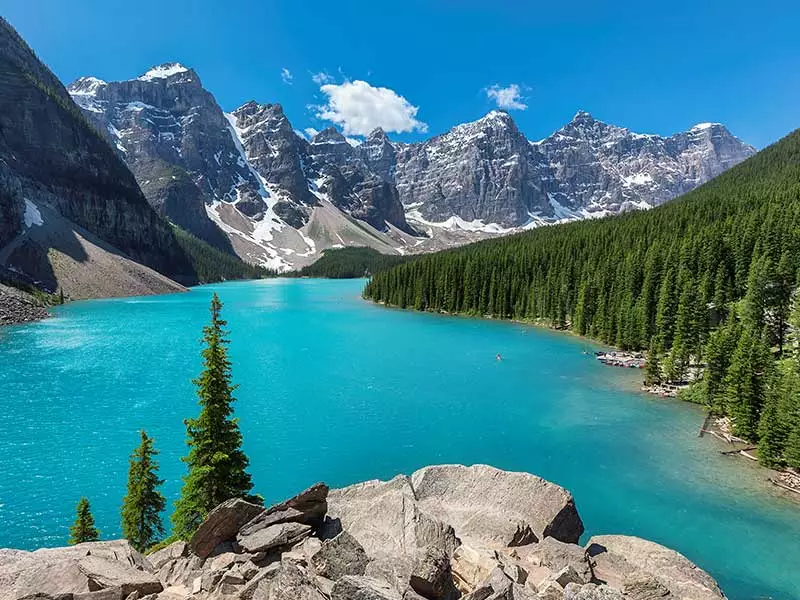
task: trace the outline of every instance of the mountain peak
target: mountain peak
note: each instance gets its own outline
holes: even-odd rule
[[[346,138],[334,127],[330,126],[317,133],[311,140],[310,144],[337,143],[347,143]]]
[[[690,131],[703,131],[718,128],[725,128],[721,123],[703,122],[705,123],[699,123],[690,128]]]
[[[178,74],[191,72],[191,69],[188,68],[177,62],[167,62],[153,67],[138,78],[138,80],[145,81],[151,81],[159,79],[166,79]]]
[[[77,79],[68,85],[67,88],[70,94],[75,95],[79,95],[94,96],[99,88],[107,85],[107,82],[91,76],[85,76]]]
[[[385,132],[381,127],[377,127],[371,131],[367,137],[367,141],[379,141],[388,140],[388,137]]]
[[[508,112],[502,110],[494,109],[478,120],[482,122],[497,120],[504,122],[513,122],[513,118],[511,116]]]
[[[592,115],[588,112],[584,110],[578,110],[570,122],[592,122],[595,120]]]

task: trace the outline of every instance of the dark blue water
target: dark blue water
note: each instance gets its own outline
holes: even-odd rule
[[[172,296],[80,302],[60,308],[56,319],[0,331],[0,546],[29,548],[65,544],[77,499],[88,495],[104,538],[119,536],[119,505],[124,492],[128,455],[138,442],[137,429],[144,428],[156,438],[167,496],[175,499],[183,472],[184,418],[198,412],[191,380],[199,371],[200,336],[212,290],[220,294],[231,333],[238,414],[256,488],[269,501],[281,499],[318,480],[337,486],[371,478],[386,478],[433,463],[488,463],[503,468],[533,472],[572,490],[588,533],[624,533],[644,536],[679,550],[715,576],[731,599],[800,598],[800,504],[777,494],[765,480],[768,474],[746,461],[720,456],[716,442],[695,436],[703,416],[696,407],[630,392],[638,372],[604,367],[583,351],[590,347],[573,337],[520,325],[388,310],[360,300],[360,281],[274,280],[205,286]]]

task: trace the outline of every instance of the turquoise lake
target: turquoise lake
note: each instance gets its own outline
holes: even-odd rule
[[[119,536],[119,504],[124,493],[128,458],[142,427],[156,438],[165,493],[174,500],[184,471],[184,419],[198,412],[191,379],[198,374],[201,328],[207,321],[211,292],[220,294],[229,324],[234,380],[239,384],[236,407],[256,489],[269,501],[278,501],[317,481],[339,486],[371,478],[388,478],[433,463],[483,463],[537,474],[571,489],[588,534],[623,533],[645,537],[679,550],[713,575],[731,599],[800,598],[800,503],[778,493],[766,480],[768,473],[745,460],[720,455],[721,443],[696,435],[704,414],[696,407],[633,392],[639,372],[603,367],[588,353],[593,347],[571,336],[516,324],[389,310],[360,300],[363,281],[275,280],[206,285],[171,296],[77,302],[57,309],[55,319],[0,331],[0,547],[30,548],[65,544],[78,498],[88,496],[104,539]]]

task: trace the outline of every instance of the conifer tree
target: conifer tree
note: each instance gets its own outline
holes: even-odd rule
[[[778,405],[780,397],[780,387],[776,380],[767,394],[758,427],[759,440],[758,445],[758,453],[759,461],[764,465],[770,467],[778,466],[782,462],[786,440],[786,433],[783,429],[778,409]]]
[[[797,423],[790,431],[787,439],[785,453],[785,458],[787,465],[796,469],[800,469],[800,423]]]
[[[70,536],[67,544],[72,545],[99,540],[99,532],[96,528],[93,516],[91,512],[90,504],[87,498],[82,497],[76,507],[76,519],[73,525],[70,529]]]
[[[662,381],[662,374],[658,348],[655,336],[652,337],[647,357],[645,376],[645,381],[646,385],[659,385]]]
[[[188,464],[188,473],[184,478],[184,484],[172,518],[175,535],[186,540],[192,534],[211,510],[224,501],[236,497],[252,498],[250,494],[252,487],[251,477],[246,471],[249,461],[241,448],[242,438],[237,419],[233,417],[233,392],[236,386],[231,384],[231,364],[228,358],[226,321],[221,318],[222,304],[215,292],[210,303],[211,321],[204,329],[203,372],[194,380],[201,410],[198,418],[186,420],[189,453],[183,460]]]
[[[164,529],[160,513],[164,510],[166,502],[158,488],[164,483],[158,476],[158,465],[154,459],[158,452],[155,448],[153,438],[147,436],[146,431],[140,431],[141,442],[130,457],[127,490],[121,511],[123,536],[139,551],[143,552],[157,542],[164,533]]]

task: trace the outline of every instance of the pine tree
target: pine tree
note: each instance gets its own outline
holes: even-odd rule
[[[232,416],[233,391],[235,387],[231,382],[231,364],[228,358],[226,322],[220,317],[222,305],[215,292],[210,303],[211,323],[204,328],[203,372],[194,382],[197,389],[201,411],[198,418],[186,420],[189,453],[183,460],[188,464],[188,473],[184,478],[184,484],[172,518],[175,534],[182,539],[188,538],[212,509],[226,500],[236,497],[252,498],[250,494],[252,487],[251,477],[246,471],[249,461],[241,448],[242,438],[237,419]]]
[[[787,433],[782,429],[778,406],[781,390],[776,377],[770,390],[767,394],[759,423],[758,430],[759,439],[758,446],[759,461],[764,465],[770,467],[778,466],[782,462]]]
[[[91,513],[90,504],[86,497],[81,498],[76,507],[76,519],[73,525],[70,529],[70,536],[68,540],[68,544],[72,545],[99,540],[99,532],[95,527],[94,517]]]
[[[127,490],[121,511],[123,536],[139,551],[143,552],[157,542],[164,533],[164,529],[160,514],[165,508],[165,499],[158,488],[164,483],[158,476],[158,465],[153,458],[159,453],[155,448],[153,438],[147,436],[146,431],[140,431],[141,442],[130,457]]]
[[[645,384],[650,386],[660,384],[662,381],[662,375],[661,366],[659,358],[659,351],[655,336],[654,335],[650,342],[650,346],[647,357],[645,376]]]
[[[789,433],[786,444],[785,454],[785,458],[787,465],[796,469],[800,469],[800,423],[797,423]]]

